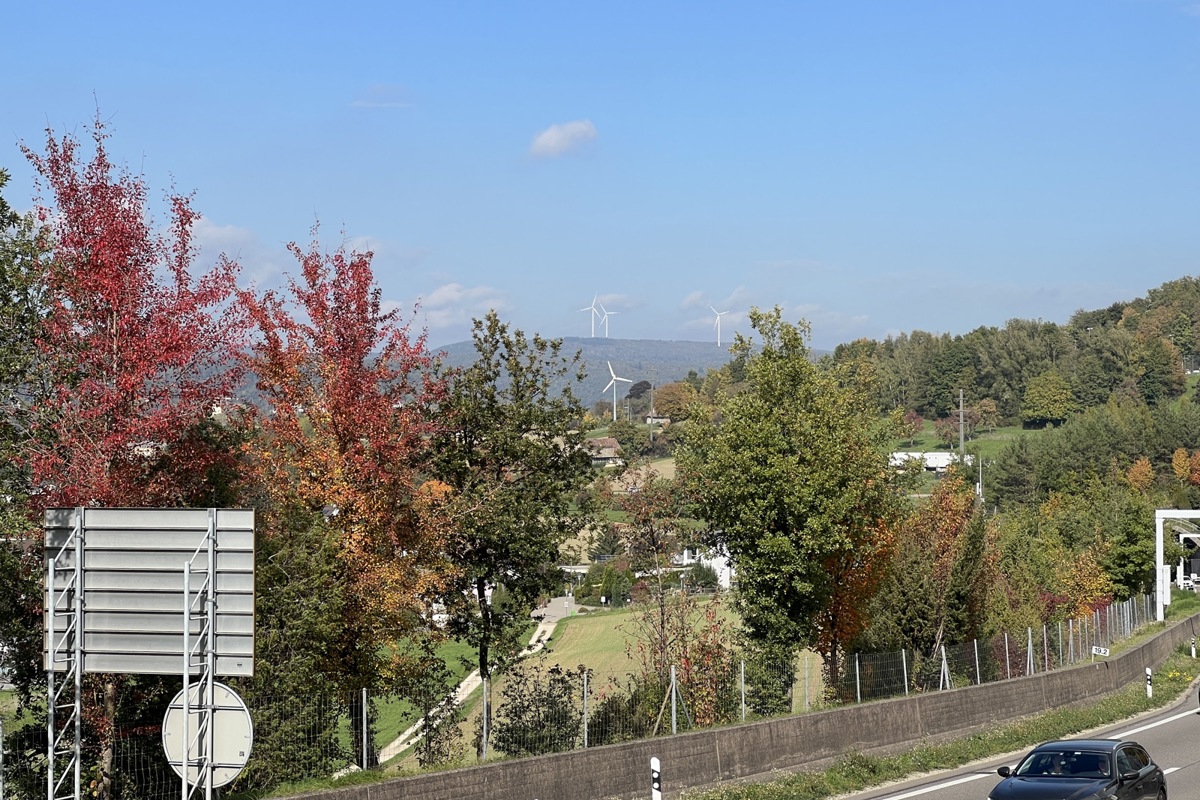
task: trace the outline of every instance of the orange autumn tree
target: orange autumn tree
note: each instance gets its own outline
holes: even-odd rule
[[[268,549],[286,550],[286,540],[318,529],[332,557],[332,575],[341,616],[312,669],[331,676],[341,689],[357,690],[377,684],[384,660],[382,645],[394,641],[426,618],[426,602],[447,580],[445,527],[425,513],[438,507],[421,488],[433,426],[431,411],[445,395],[445,386],[436,379],[424,332],[414,334],[395,311],[385,311],[371,270],[371,252],[321,251],[315,227],[309,248],[288,245],[301,270],[288,284],[291,307],[278,292],[242,296],[259,333],[249,361],[268,409],[258,421],[259,436],[248,446],[254,489],[264,499],[261,529]],[[355,691],[351,710],[357,749],[364,734]]]
[[[884,520],[877,520],[873,529],[868,529],[862,545],[858,549],[842,551],[826,560],[826,568],[832,578],[829,599],[818,615],[818,627],[815,649],[828,664],[866,629],[870,621],[870,603],[863,601],[875,596],[888,575],[895,542],[893,527]]]
[[[906,650],[932,660],[943,644],[967,641],[982,633],[986,587],[989,574],[985,522],[977,510],[972,487],[959,471],[952,471],[941,480],[928,500],[918,505],[897,528],[889,571],[871,607],[873,620],[863,640],[872,650]],[[925,678],[914,668],[914,677],[919,681]]]

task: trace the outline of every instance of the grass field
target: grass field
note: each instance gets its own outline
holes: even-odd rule
[[[593,612],[568,618],[558,624],[546,650],[534,655],[545,664],[560,664],[565,667],[584,665],[592,670],[593,686],[599,687],[611,679],[622,681],[628,674],[640,671],[638,662],[629,656],[636,646],[636,629],[635,616],[640,609],[625,609]],[[798,657],[795,691],[795,711],[803,710],[816,703],[821,694],[821,663],[818,655],[804,650]],[[724,600],[720,615],[731,625],[737,625],[737,616]],[[704,598],[700,604],[711,602],[711,598]]]
[[[378,747],[386,746],[396,739],[415,722],[419,715],[416,709],[405,700],[392,700],[379,703],[375,734],[375,742]],[[464,658],[473,663],[476,657],[474,648],[456,641],[445,642],[436,651],[459,682],[471,671],[471,667],[464,663]]]
[[[629,674],[639,672],[638,662],[629,655],[635,646],[637,609],[624,609],[591,611],[569,617],[559,622],[545,648],[528,657],[543,666],[560,665],[570,670],[583,665],[591,670],[590,683],[591,690],[599,690],[613,681],[623,686]],[[798,658],[793,711],[803,711],[817,704],[822,691],[820,658],[805,650]],[[392,703],[392,707],[402,706],[407,714],[399,717],[388,716],[389,712],[381,708],[379,744],[389,743],[412,722],[411,710],[406,704]],[[463,743],[472,742],[480,711],[481,691],[477,689],[464,703],[460,727]],[[388,770],[403,771],[415,769],[415,760],[411,753],[404,753],[389,762]],[[503,702],[504,679],[501,675],[492,688],[493,703]],[[725,606],[720,613],[735,625],[737,618],[731,609]],[[385,719],[393,720],[386,735],[383,730]],[[712,602],[711,598],[701,598],[701,604]]]

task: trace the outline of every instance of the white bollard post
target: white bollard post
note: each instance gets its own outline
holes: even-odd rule
[[[651,778],[652,800],[662,800],[660,759],[657,757],[652,757],[650,761],[651,771]]]
[[[1151,668],[1146,668],[1146,694],[1147,698],[1152,698],[1152,675]]]

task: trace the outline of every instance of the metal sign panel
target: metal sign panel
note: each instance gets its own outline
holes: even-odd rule
[[[60,567],[74,567],[77,555],[82,554],[82,671],[179,675],[183,668],[184,589],[183,570],[190,561],[193,571],[189,601],[192,606],[207,588],[215,603],[215,674],[223,676],[249,676],[253,674],[254,635],[254,509],[215,509],[215,570],[208,571],[208,550],[200,546],[207,540],[210,526],[210,509],[154,509],[70,508],[45,511],[46,563],[57,557]],[[53,603],[54,594],[70,590],[68,579],[60,571],[46,591],[46,608],[64,608]],[[65,609],[57,611],[52,624],[56,633],[70,630],[72,619]],[[82,546],[64,548],[82,512]],[[65,663],[49,657],[50,642],[44,645],[45,666],[62,672]],[[193,618],[188,625],[193,644],[203,628],[203,619]],[[198,673],[204,668],[203,659],[193,659],[191,670]],[[206,573],[209,583],[193,577],[196,569]],[[47,614],[46,639],[50,629]]]

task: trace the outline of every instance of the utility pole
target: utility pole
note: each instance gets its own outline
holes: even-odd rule
[[[959,445],[960,457],[965,456],[965,438],[963,389],[960,388],[959,397]]]

